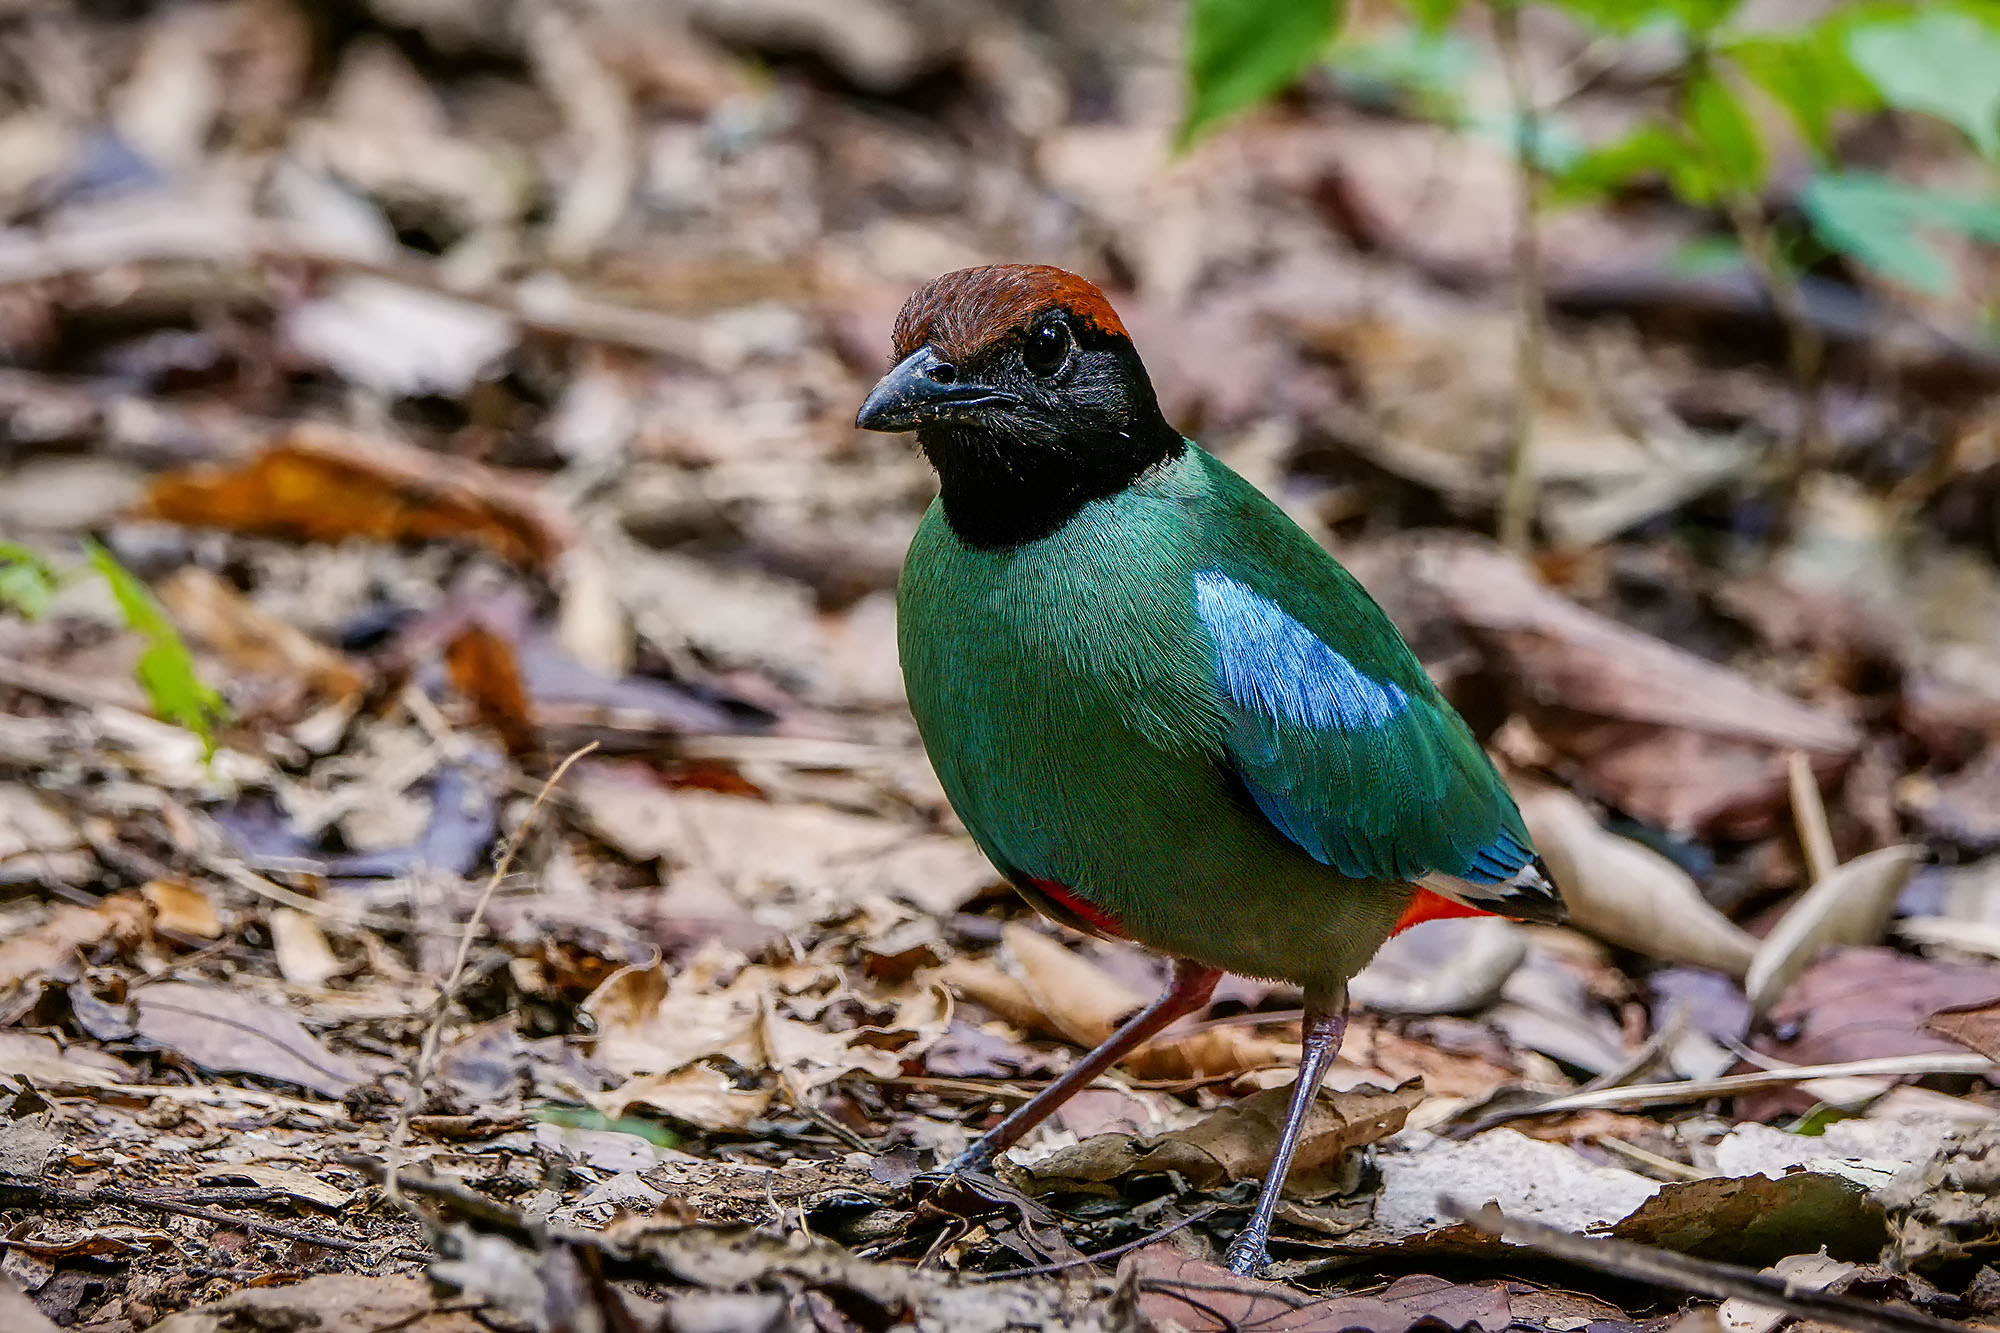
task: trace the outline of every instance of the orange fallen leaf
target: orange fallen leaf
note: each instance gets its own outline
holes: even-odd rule
[[[571,543],[566,526],[529,486],[490,467],[322,427],[303,427],[237,468],[193,468],[157,478],[142,509],[149,516],[188,525],[287,535],[308,541],[337,542],[357,537],[381,541],[472,540],[519,564],[550,565]]]
[[[511,756],[520,757],[536,750],[536,731],[527,694],[513,647],[504,637],[474,622],[461,628],[446,646],[445,657],[452,685],[471,702],[481,722],[498,733]]]

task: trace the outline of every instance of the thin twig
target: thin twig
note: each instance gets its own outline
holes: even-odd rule
[[[1791,804],[1797,831],[1807,868],[1809,885],[1822,882],[1836,869],[1839,863],[1822,797],[1808,758],[1803,751],[1793,749],[1788,756],[1788,774]]]
[[[387,1150],[392,1165],[385,1185],[393,1199],[397,1194],[400,1160],[411,1130],[411,1122],[423,1102],[425,1089],[435,1071],[444,1023],[455,1001],[468,965],[472,946],[500,883],[510,871],[519,850],[540,809],[573,764],[598,747],[594,740],[568,755],[543,784],[531,806],[508,839],[464,927],[450,973],[436,1000],[412,1073],[411,1086],[403,1102]]]
[[[245,1231],[347,1253],[372,1251],[378,1244],[240,1216],[171,1199],[114,1188],[72,1189],[37,1183],[7,1186],[7,1192],[22,1191],[46,1206],[85,1209],[110,1205],[156,1211],[195,1218]],[[388,1251],[388,1257],[427,1263],[433,1256],[427,1252],[401,1247]],[[8,1242],[0,1237],[0,1247]]]
[[[1053,1263],[975,1275],[976,1281],[992,1281],[1049,1275],[1110,1260],[1170,1236],[1219,1211],[1223,1205],[1212,1203],[1199,1207],[1185,1217],[1160,1230],[1108,1249]]]
[[[1694,1258],[1657,1248],[1608,1238],[1579,1235],[1518,1218],[1505,1218],[1494,1205],[1476,1210],[1447,1196],[1439,1202],[1481,1233],[1513,1242],[1559,1261],[1625,1279],[1648,1283],[1677,1293],[1719,1299],[1735,1297],[1778,1308],[1795,1317],[1818,1319],[1863,1331],[1895,1330],[1899,1333],[1963,1333],[1963,1325],[1901,1307],[1816,1289],[1739,1266]]]
[[[1516,388],[1510,435],[1508,465],[1500,512],[1499,534],[1504,547],[1520,555],[1529,551],[1535,495],[1534,436],[1544,381],[1546,311],[1538,226],[1542,174],[1538,161],[1540,122],[1530,89],[1519,36],[1517,0],[1492,0],[1494,30],[1515,122],[1513,150],[1515,173],[1513,247],[1515,300]]]
[[[1601,1089],[1561,1096],[1536,1105],[1495,1112],[1474,1123],[1465,1133],[1472,1134],[1513,1120],[1595,1109],[1630,1109],[1700,1100],[1797,1084],[1824,1078],[1887,1077],[1928,1074],[1971,1074],[1993,1079],[2000,1073],[2000,1066],[1983,1056],[1967,1052],[1940,1052],[1803,1066],[1722,1076],[1704,1080],[1690,1080]]]

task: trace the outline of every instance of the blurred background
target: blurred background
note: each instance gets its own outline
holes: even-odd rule
[[[60,1325],[129,1329],[273,1277],[384,1283],[466,1243],[446,1205],[389,1205],[353,1156],[406,1160],[546,1221],[802,1224],[859,1256],[1004,1270],[1128,1242],[1244,1185],[1252,1160],[1166,1179],[1099,1150],[1039,1177],[1064,1222],[989,1199],[925,1213],[897,1189],[1111,1026],[1158,978],[1151,959],[1037,924],[961,836],[917,746],[894,655],[895,572],[935,484],[909,442],[852,428],[903,298],[939,271],[992,260],[1058,263],[1107,288],[1177,424],[1268,491],[1363,577],[1506,767],[1577,920],[1566,930],[1449,922],[1404,936],[1364,980],[1342,1088],[1426,1078],[1390,1118],[1458,1130],[1582,1087],[1640,1085],[1623,1103],[1561,1102],[1524,1126],[1571,1168],[1619,1182],[1564,1225],[1619,1221],[1655,1191],[1718,1175],[1717,1143],[1854,1122],[1852,1158],[1914,1163],[1996,1114],[2000,924],[2000,5],[1759,0],[1211,0],[1069,4],[1028,0],[0,0],[0,1162],[18,1177],[3,1273]],[[1298,996],[1232,979],[1205,1020],[1075,1103],[1039,1148],[1181,1130],[1290,1078]],[[1292,1214],[1288,1253],[1363,1267],[1443,1225],[1427,1212],[1373,1213]],[[1916,1204],[1833,1231],[1823,1209],[1736,1259],[1870,1258]],[[241,1210],[263,1230],[106,1200],[140,1185]],[[1791,1065],[1808,1073],[1701,1095],[1643,1089]],[[1458,1184],[1508,1199],[1509,1176],[1454,1157]],[[547,1257],[514,1258],[548,1297]]]

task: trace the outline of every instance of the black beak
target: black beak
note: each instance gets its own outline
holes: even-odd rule
[[[986,407],[1018,403],[1016,395],[980,384],[960,382],[958,367],[941,359],[931,347],[924,347],[905,358],[877,383],[860,408],[855,425],[864,430],[891,432],[914,430],[922,426],[969,417]]]

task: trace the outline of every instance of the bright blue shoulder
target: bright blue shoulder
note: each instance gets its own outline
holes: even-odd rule
[[[1406,713],[1411,701],[1394,682],[1373,680],[1273,601],[1213,568],[1195,574],[1195,610],[1215,643],[1215,665],[1223,693],[1238,707],[1278,721],[1319,729],[1356,731],[1379,727]]]

